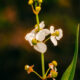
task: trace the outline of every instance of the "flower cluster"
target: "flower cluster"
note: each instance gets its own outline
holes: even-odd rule
[[[55,61],[51,61],[53,62],[49,63],[49,68],[46,73],[44,79],[53,78],[51,79],[56,80],[55,78],[58,76],[57,67],[56,69],[57,65],[57,62]],[[29,74],[33,72],[34,73],[37,75],[43,80],[43,78],[33,69],[34,65],[30,66],[29,65],[25,65],[25,69],[27,72]],[[49,71],[49,75],[48,73]],[[48,74],[48,75],[47,76],[47,74]]]
[[[57,68],[57,62],[55,61],[51,61],[53,62],[49,63],[49,68],[51,69],[50,72],[50,73],[47,78],[53,78],[51,79],[55,80],[55,78],[56,78],[58,74],[57,70],[56,66]]]
[[[38,15],[41,10],[41,5],[43,1],[44,0],[29,0],[28,3],[30,5],[31,5],[33,12],[36,16],[36,20],[37,24],[36,23],[35,28],[28,33],[26,34],[25,38],[30,44],[34,49],[40,53],[42,53],[41,56],[42,61],[41,59],[42,67],[42,76],[41,76],[33,69],[34,65],[30,66],[29,65],[25,65],[25,69],[29,75],[31,72],[32,72],[36,74],[41,80],[46,80],[48,78],[53,78],[51,79],[55,80],[55,78],[56,78],[58,74],[57,70],[56,66],[57,68],[57,62],[55,61],[51,61],[53,62],[49,63],[49,67],[47,71],[46,70],[46,74],[45,71],[44,58],[44,54],[47,50],[47,47],[46,42],[50,39],[54,46],[57,46],[58,44],[58,40],[59,40],[63,37],[63,33],[62,29],[56,29],[55,31],[54,26],[50,26],[50,29],[46,29],[45,26],[44,22],[43,20],[40,24],[39,21],[39,16]]]
[[[50,35],[49,39],[50,39],[54,45],[55,46],[57,46],[58,42],[56,41],[59,40],[62,38],[63,34],[63,33],[62,29],[60,29],[54,30],[54,26],[50,26],[50,29],[45,29],[45,27],[44,29],[45,25],[43,20],[39,25],[40,29],[38,31],[38,25],[36,25],[34,29],[29,33],[25,36],[25,39],[29,41],[30,45],[34,47],[34,49],[41,53],[45,53],[47,51],[47,47],[45,43],[46,40],[49,40],[45,38],[47,37],[46,36]]]
[[[42,4],[43,0],[29,0],[28,3],[30,5],[31,5],[33,12],[33,13],[37,15],[37,13],[38,15],[41,10],[41,2]],[[35,8],[33,4],[37,4],[35,6]]]

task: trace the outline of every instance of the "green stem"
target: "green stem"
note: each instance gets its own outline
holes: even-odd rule
[[[45,74],[47,76],[48,73],[50,69],[49,67]]]
[[[43,42],[45,43],[51,38],[49,37]]]
[[[40,30],[39,21],[39,17],[37,13],[36,17],[36,21],[38,26],[38,32]]]
[[[42,70],[43,80],[45,77],[45,70],[44,59],[44,53],[41,53],[41,57],[42,63]]]
[[[33,71],[38,77],[42,79],[42,77],[35,71]]]
[[[41,53],[41,57],[42,65],[42,70],[43,80],[45,77],[45,72],[44,59],[44,53]],[[39,17],[37,13],[36,15],[36,20],[38,27],[38,32],[40,30],[39,21]],[[37,5],[37,4],[36,2],[35,5],[35,9]]]
[[[36,20],[38,27],[38,32],[40,30],[39,21],[39,17],[37,13],[36,15]],[[37,2],[35,2],[35,9],[37,5]]]

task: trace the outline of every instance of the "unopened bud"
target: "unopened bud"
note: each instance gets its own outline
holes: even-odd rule
[[[33,0],[29,0],[28,3],[30,5],[34,4],[33,3]]]
[[[56,61],[52,61],[52,63],[55,67],[56,66],[58,65]]]

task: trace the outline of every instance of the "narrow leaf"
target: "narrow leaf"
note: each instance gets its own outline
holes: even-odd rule
[[[77,29],[76,33],[76,37],[75,46],[75,50],[73,59],[71,63],[64,73],[63,74],[61,80],[73,80],[74,78],[76,66],[78,54],[78,46],[79,34],[79,23]]]

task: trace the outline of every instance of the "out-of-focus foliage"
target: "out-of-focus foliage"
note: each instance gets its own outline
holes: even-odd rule
[[[61,79],[62,80],[73,80],[74,78],[76,67],[77,60],[78,56],[78,46],[79,42],[78,44],[79,40],[79,24],[76,31],[76,36],[75,47],[75,51],[73,59],[71,63],[64,73]]]

